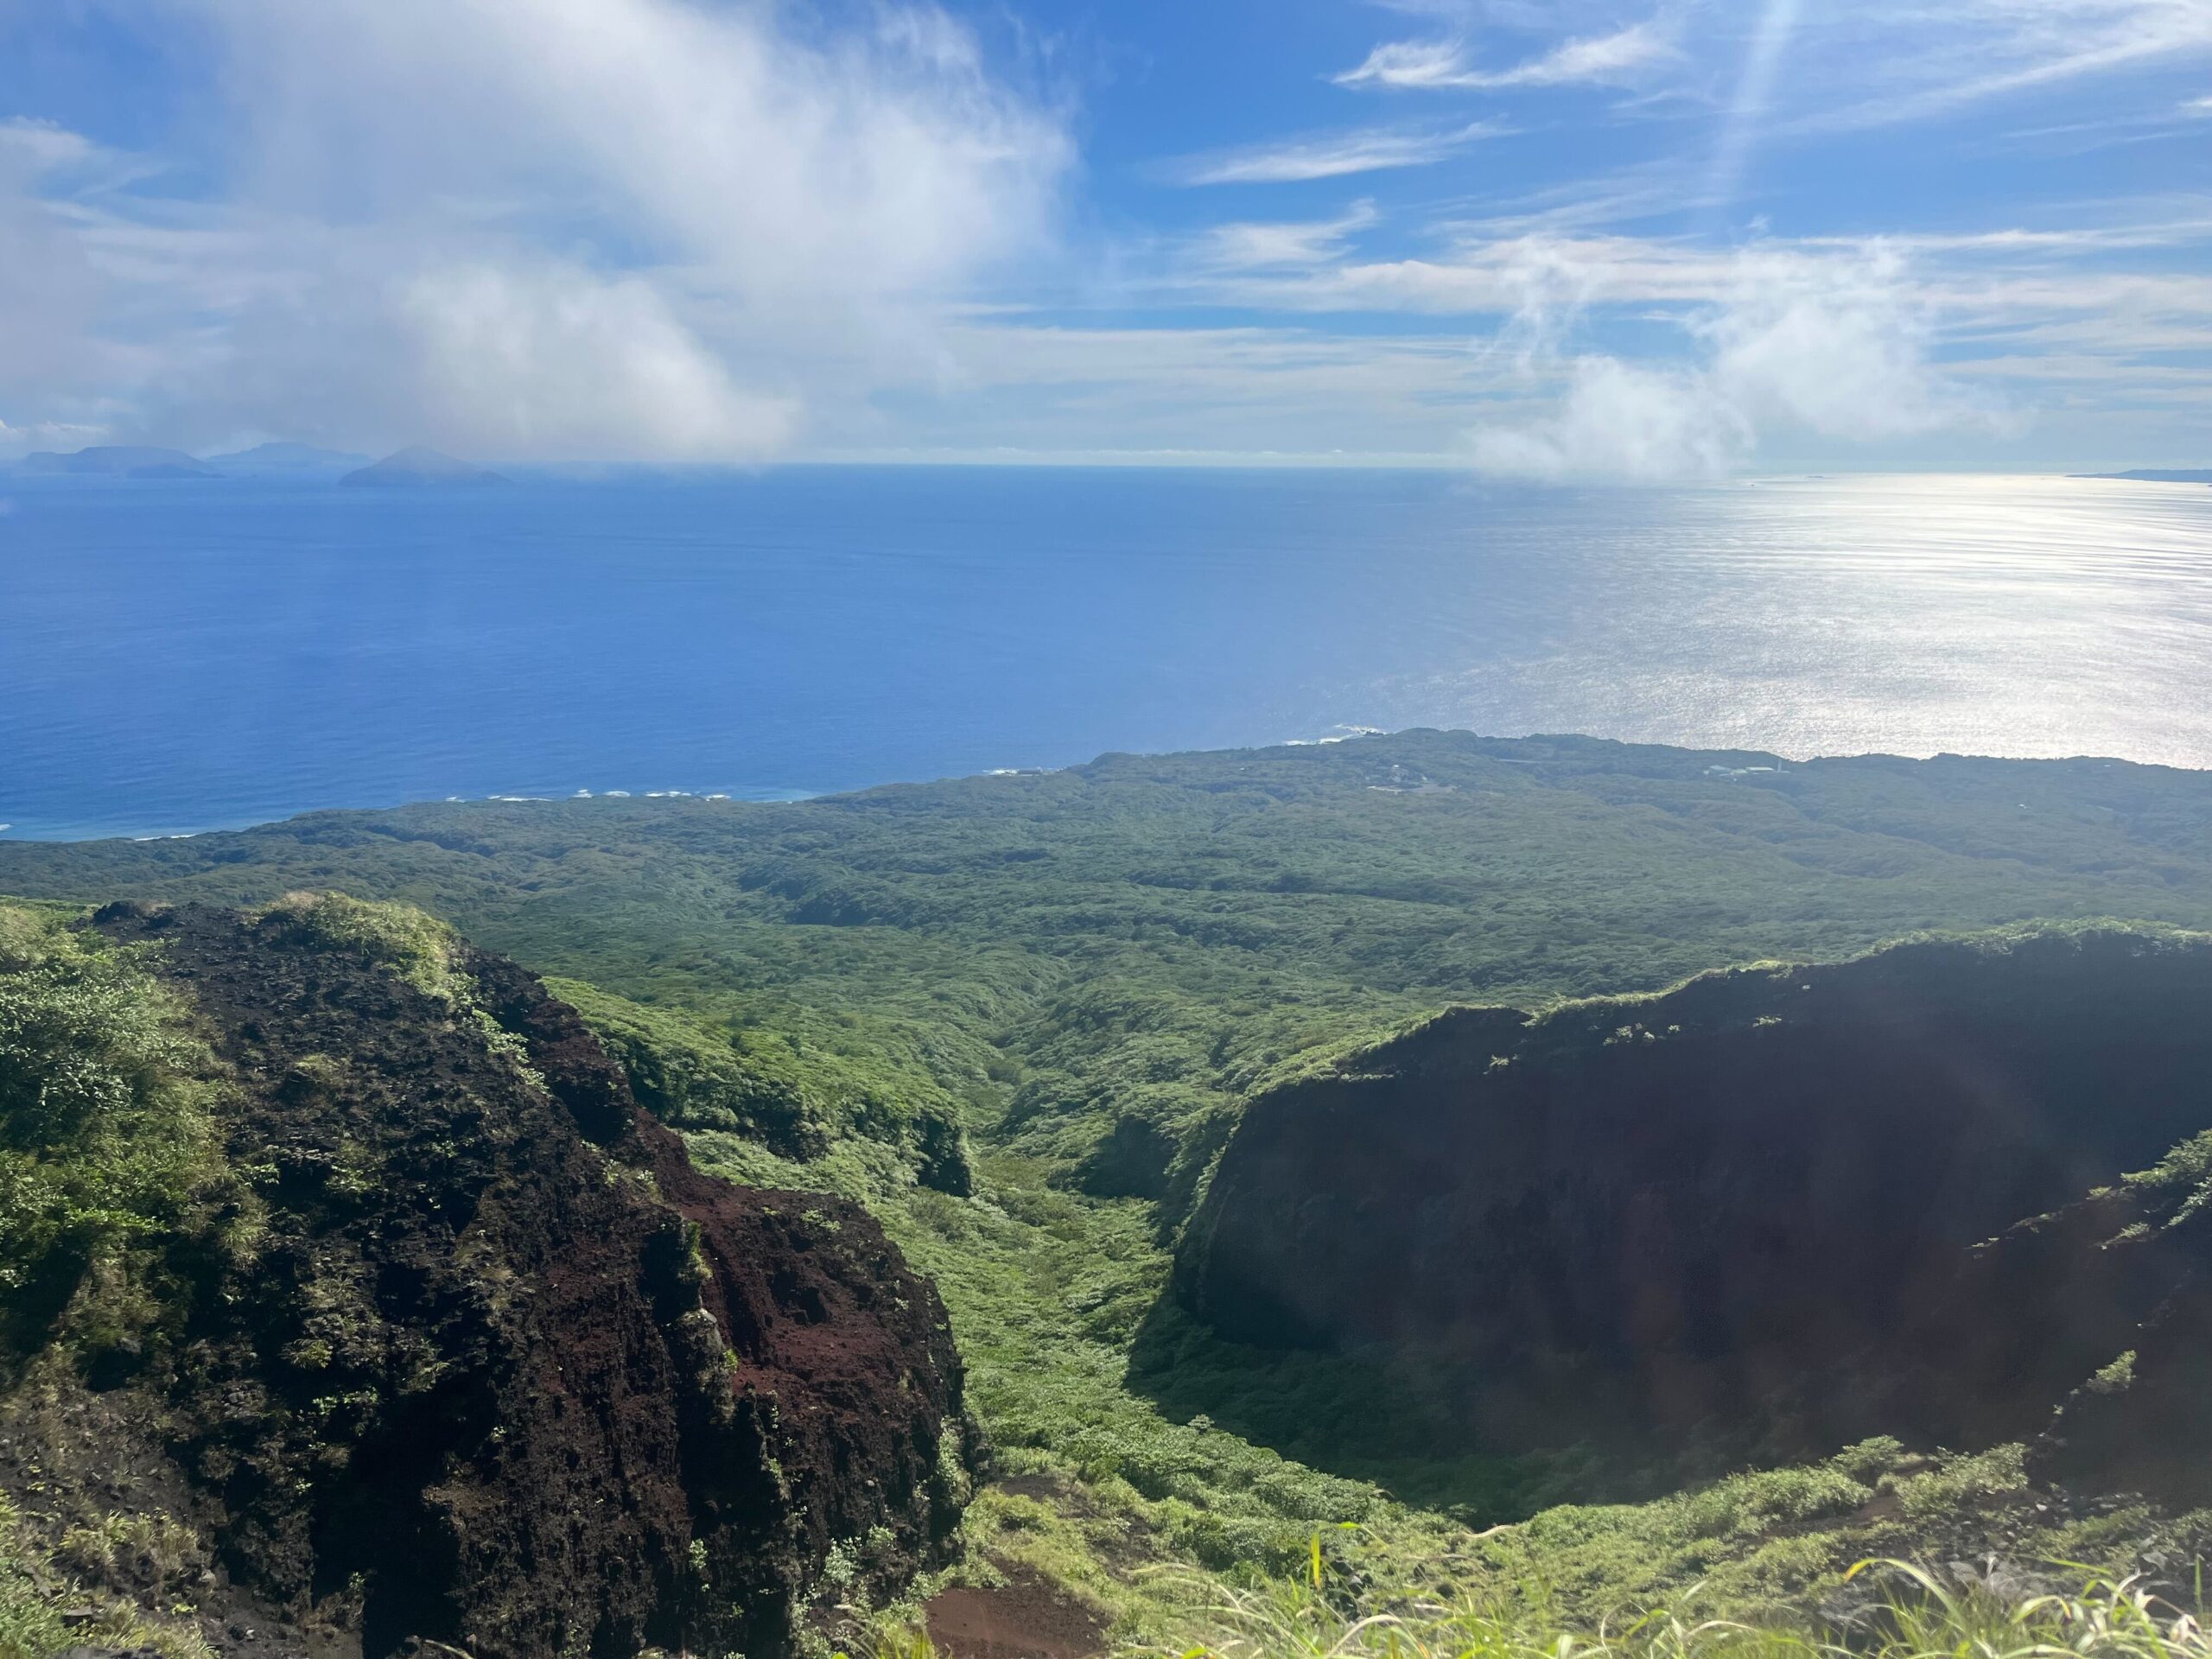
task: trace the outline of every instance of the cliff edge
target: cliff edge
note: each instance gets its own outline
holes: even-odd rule
[[[677,1136],[650,1118],[582,1020],[517,964],[474,950],[419,912],[302,895],[260,912],[111,905],[85,928],[0,931],[0,1022],[22,1039],[0,1047],[10,1176],[111,1164],[131,1171],[174,1142],[144,1192],[113,1179],[44,1232],[2,1236],[17,1282],[0,1478],[29,1525],[76,1538],[92,1511],[158,1513],[200,1575],[182,1590],[217,1649],[383,1655],[427,1642],[487,1656],[632,1655],[648,1647],[779,1654],[817,1606],[891,1592],[945,1554],[977,1448],[962,1407],[962,1370],[939,1300],[859,1207],[825,1196],[742,1190],[694,1170]],[[153,1007],[159,1043],[122,1047],[37,1014],[65,1004],[97,1024],[100,995]],[[115,1084],[75,1127],[45,1122],[38,1103],[64,1097],[67,1066],[111,1053]],[[187,1104],[146,1114],[135,1146],[99,1152],[99,1121],[164,1088]]]
[[[1232,1137],[1179,1255],[1173,1295],[1220,1337],[1266,1348],[1386,1351],[1460,1381],[1459,1451],[1608,1446],[1637,1458],[1703,1446],[1717,1463],[1802,1459],[1878,1433],[1932,1448],[2032,1441],[2031,1468],[2090,1491],[2137,1491],[2179,1506],[2212,1501],[2212,1424],[2197,1404],[2212,1371],[2212,1212],[2204,1203],[2212,1158],[2212,940],[2196,936],[2097,928],[1900,946],[1840,965],[1759,967],[1706,976],[1661,996],[1574,1003],[1547,1014],[1465,1008],[1255,1103]]]

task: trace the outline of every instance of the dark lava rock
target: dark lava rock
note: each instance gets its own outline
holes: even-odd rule
[[[2212,940],[2111,930],[1910,945],[1836,966],[1745,969],[1705,976],[1661,997],[1572,1005],[1540,1019],[1507,1009],[1466,1009],[1254,1104],[1236,1132],[1179,1255],[1174,1292],[1185,1310],[1229,1339],[1276,1348],[1371,1348],[1461,1376],[1464,1444],[1519,1450],[1611,1441],[1632,1452],[1718,1446],[1725,1460],[1816,1455],[1874,1433],[1960,1449],[2036,1437],[2039,1475],[2183,1503],[2212,1500],[2212,1210],[2198,1208],[2212,1146],[2177,1153],[2159,1180],[2120,1182],[2212,1125]]]
[[[975,1446],[962,1406],[962,1372],[940,1303],[862,1209],[830,1197],[741,1189],[694,1170],[678,1138],[637,1109],[623,1076],[574,1013],[513,963],[463,950],[467,990],[453,1002],[307,934],[281,910],[257,921],[218,910],[112,906],[94,924],[116,939],[151,943],[149,963],[193,1000],[238,1082],[223,1109],[232,1166],[250,1173],[264,1231],[247,1262],[181,1246],[171,1268],[188,1311],[124,1387],[157,1397],[168,1451],[196,1494],[226,1579],[288,1615],[353,1630],[369,1655],[442,1644],[480,1656],[630,1655],[649,1646],[765,1656],[785,1651],[807,1607],[830,1589],[887,1591],[945,1555]],[[841,1545],[861,1579],[824,1585],[824,1566]]]

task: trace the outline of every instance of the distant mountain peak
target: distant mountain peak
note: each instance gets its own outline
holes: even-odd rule
[[[414,444],[346,475],[338,481],[343,486],[372,487],[448,486],[479,486],[509,483],[505,476],[423,446]]]

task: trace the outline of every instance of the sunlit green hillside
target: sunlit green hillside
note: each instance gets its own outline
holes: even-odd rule
[[[123,895],[244,903],[305,887],[410,899],[547,974],[616,1042],[645,1096],[689,1132],[702,1159],[744,1179],[844,1189],[868,1200],[944,1290],[1003,1475],[973,1513],[977,1560],[1026,1563],[1132,1618],[1156,1602],[1143,1560],[1287,1566],[1356,1522],[1376,1560],[1425,1560],[1458,1537],[1615,1478],[1565,1463],[1435,1462],[1414,1446],[1349,1446],[1331,1427],[1388,1412],[1356,1370],[1300,1368],[1246,1416],[1300,1462],[1198,1421],[1173,1421],[1128,1381],[1129,1346],[1157,1302],[1173,1242],[1244,1097],[1321,1057],[1454,1001],[1516,1002],[1653,988],[1716,964],[1770,957],[1834,958],[1908,932],[2092,915],[2212,926],[2212,777],[2114,762],[1860,760],[1789,764],[1764,756],[1421,732],[1309,747],[1103,760],[1063,772],[980,778],[775,806],[685,798],[455,804],[308,817],[245,833],[149,843],[0,844],[0,893],[88,901]],[[1713,1577],[1753,1598],[1847,1566],[1855,1554],[1911,1548],[1906,1491],[1930,1514],[1939,1489],[2001,1508],[2018,1468],[1872,1447],[1812,1497],[1739,1493],[1718,1530],[1668,1510],[1611,1510],[1486,1541],[1499,1570],[1565,1578],[1580,1607]],[[1191,1349],[1190,1363],[1244,1365],[1253,1390],[1275,1386],[1253,1359]]]

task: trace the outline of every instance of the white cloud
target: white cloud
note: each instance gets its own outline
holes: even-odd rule
[[[2212,57],[2212,6],[2204,0],[1956,0],[1935,7],[1922,0],[1861,0],[1850,6],[1808,7],[1795,0],[1733,5],[1720,0],[1677,0],[1653,17],[1623,29],[1578,36],[1521,63],[1491,68],[1479,64],[1465,33],[1379,44],[1358,66],[1333,78],[1340,86],[1386,90],[1502,89],[1589,84],[1656,83],[1694,99],[1733,105],[1734,144],[1739,151],[1758,125],[1790,133],[1835,131],[1938,118],[1969,105],[2082,79]],[[1393,8],[1433,15],[1464,29],[1478,9],[1444,4]]]
[[[776,452],[788,442],[797,414],[793,399],[762,396],[737,385],[725,364],[675,318],[658,289],[640,278],[605,279],[582,270],[534,264],[520,270],[479,263],[423,272],[405,287],[397,312],[419,356],[408,368],[428,429],[476,435],[491,453],[584,459],[636,458],[701,460]]]
[[[95,155],[98,148],[81,135],[60,127],[53,122],[22,117],[0,119],[0,155],[39,173],[83,164]]]
[[[1734,471],[1751,449],[1754,435],[1746,418],[1699,372],[1643,367],[1608,356],[1586,356],[1567,365],[1567,385],[1557,413],[1521,424],[1484,424],[1469,435],[1474,469],[1491,475],[1550,480],[1574,478],[1640,482],[1715,477]]]
[[[1740,256],[1732,291],[1723,306],[1692,322],[1693,358],[1681,365],[1650,366],[1593,353],[1562,359],[1557,344],[1563,326],[1540,298],[1524,326],[1534,344],[1522,366],[1531,375],[1565,382],[1551,410],[1522,421],[1487,423],[1469,434],[1473,466],[1492,474],[1550,479],[1581,477],[1640,480],[1724,476],[1749,462],[1765,433],[1789,429],[1850,444],[2002,423],[2004,412],[1943,374],[1931,361],[1931,326],[1894,252],[1877,247],[1848,259],[1756,251]]]
[[[1352,236],[1377,224],[1380,216],[1370,201],[1356,202],[1346,213],[1326,219],[1288,222],[1236,222],[1211,227],[1197,242],[1194,258],[1202,269],[1215,270],[1248,270],[1311,267],[1339,258]]]
[[[1847,442],[1863,442],[1989,422],[1996,412],[1979,404],[1934,365],[1934,321],[1896,253],[1878,245],[1844,261],[1754,251],[1743,257],[1737,290],[1727,307],[1700,329],[1713,353],[1711,373],[1732,402],[1758,422],[1779,418]]]
[[[49,239],[42,267],[89,270],[105,298],[92,318],[12,301],[22,273],[0,275],[0,394],[19,420],[68,400],[61,365],[11,377],[8,361],[58,331],[137,405],[143,430],[181,442],[254,431],[365,444],[422,439],[488,457],[750,458],[773,453],[802,430],[821,404],[929,372],[944,309],[1007,259],[1046,245],[1070,145],[1057,112],[992,80],[964,29],[927,4],[887,4],[863,27],[836,33],[769,9],[663,0],[174,0],[173,12],[209,32],[224,60],[223,129],[200,137],[208,170],[227,187],[219,202],[162,202],[143,193],[60,196],[18,174],[0,226],[35,215]],[[49,170],[75,157],[71,136],[19,121],[0,129],[0,156],[29,155]]]
[[[1505,68],[1486,71],[1469,62],[1465,42],[1455,40],[1388,42],[1377,45],[1360,65],[1333,78],[1339,86],[1405,90],[1491,89],[1619,82],[1653,63],[1676,55],[1671,33],[1655,20],[1647,20],[1606,35],[1568,41],[1539,56]]]
[[[1173,169],[1178,182],[1198,186],[1243,183],[1295,182],[1435,164],[1481,139],[1505,136],[1509,130],[1494,123],[1477,123],[1450,130],[1426,132],[1385,129],[1366,129],[1300,138],[1190,159]]]
[[[1938,118],[1974,103],[2098,75],[2212,56],[2212,4],[2206,0],[1961,0],[1932,10],[1918,0],[1865,0],[1862,4],[1797,23],[1798,43],[1791,48],[1791,115],[1780,124],[1787,132],[1836,131]]]
[[[1464,46],[1459,41],[1447,41],[1384,42],[1375,47],[1361,64],[1332,78],[1340,86],[1423,88],[1452,86],[1465,67]]]
[[[815,10],[736,0],[75,0],[123,29],[181,22],[217,51],[219,77],[190,61],[185,123],[156,157],[126,155],[47,122],[0,118],[0,453],[62,431],[216,447],[259,435],[362,447],[418,439],[482,458],[740,458],[932,442],[1322,452],[1344,445],[1434,454],[1482,416],[1484,453],[1522,471],[1701,474],[1772,456],[1787,432],[1878,445],[1986,420],[1960,384],[2004,384],[2016,404],[2045,404],[2046,458],[2101,411],[2212,387],[2212,234],[2190,199],[1901,198],[1886,270],[1855,236],[1768,240],[1745,254],[1726,204],[1738,165],[1791,149],[1793,169],[1745,168],[1752,187],[1789,189],[1786,222],[1812,232],[1863,224],[1827,188],[1849,146],[1819,135],[2139,65],[2125,86],[2069,87],[2062,116],[2107,99],[2179,133],[2212,108],[2177,71],[2212,51],[2212,0],[1876,0],[1832,7],[1772,0],[1400,0],[1394,41],[1340,80],[1374,91],[1634,85],[1596,126],[1530,127],[1510,168],[1479,168],[1306,191],[1300,205],[1372,191],[1391,201],[1387,238],[1369,204],[1191,228],[1187,196],[1151,231],[1067,247],[1056,236],[1057,195],[1073,169],[1065,113],[990,72],[972,34],[923,0]],[[1500,126],[1429,122],[1307,132],[1171,163],[1154,181],[1254,184],[1352,179],[1470,156]],[[1230,308],[1252,329],[1054,327],[1094,313],[1123,321],[1146,306]],[[1955,157],[2009,136],[1929,134]]]
[[[30,410],[15,409],[20,423],[2,442],[21,448],[24,432],[74,420],[97,428],[99,420],[87,420],[105,378],[115,367],[113,354],[92,340],[91,332],[105,286],[67,219],[39,199],[36,187],[48,169],[89,153],[92,148],[74,135],[37,124],[14,122],[0,127],[0,392],[13,389]]]

